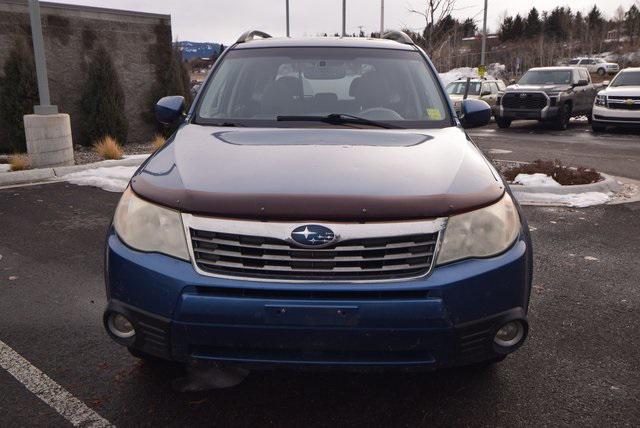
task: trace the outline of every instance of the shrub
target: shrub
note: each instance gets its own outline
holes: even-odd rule
[[[122,148],[114,138],[110,136],[105,136],[96,141],[93,146],[94,150],[104,159],[109,160],[118,159],[122,159],[123,155],[123,151]]]
[[[26,152],[26,147],[23,116],[33,112],[33,105],[38,102],[37,82],[34,59],[25,39],[19,39],[9,54],[4,65],[4,75],[0,79],[0,127],[4,135],[0,135],[0,152],[10,153],[15,152]]]
[[[89,65],[87,78],[82,93],[81,103],[83,119],[86,131],[84,143],[89,144],[110,135],[118,141],[126,143],[127,139],[128,125],[125,110],[125,96],[116,70],[108,52],[104,47],[99,47],[95,52]]]
[[[154,64],[156,72],[156,81],[149,95],[148,104],[148,108],[143,113],[144,119],[149,123],[155,123],[159,132],[166,136],[170,135],[175,129],[174,127],[166,127],[156,123],[154,111],[155,105],[160,98],[171,95],[179,95],[184,97],[186,108],[190,106],[192,99],[190,87],[190,73],[187,64],[182,58],[182,54],[177,43],[172,43],[170,31],[168,32],[160,25],[156,30],[157,42],[151,48],[149,54],[151,62]]]
[[[601,174],[594,169],[584,167],[572,168],[563,165],[561,161],[557,159],[553,161],[539,159],[529,164],[524,164],[514,167],[506,169],[503,174],[508,181],[512,182],[519,173],[526,174],[542,173],[549,176],[562,185],[573,185],[594,183],[601,180]]]
[[[166,142],[166,140],[164,136],[160,134],[156,134],[154,138],[151,143],[156,150],[162,147]]]
[[[29,169],[30,163],[28,155],[22,154],[16,154],[9,157],[9,163],[11,167],[11,171],[19,171]]]

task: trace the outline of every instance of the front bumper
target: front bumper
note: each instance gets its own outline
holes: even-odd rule
[[[528,110],[530,109],[513,109],[505,108],[502,106],[497,106],[494,111],[496,117],[512,120],[550,120],[555,119],[558,115],[559,110],[558,106],[549,106],[542,109]]]
[[[611,109],[601,106],[593,106],[593,122],[601,124],[625,126],[640,126],[640,110]]]
[[[488,259],[463,261],[436,268],[428,277],[404,282],[369,284],[337,284],[263,283],[207,277],[197,274],[191,264],[162,255],[143,253],[127,248],[111,230],[107,243],[106,262],[108,305],[104,319],[113,311],[122,313],[131,320],[136,330],[135,336],[128,339],[113,338],[119,343],[166,359],[187,362],[223,362],[255,367],[287,365],[300,366],[344,366],[418,367],[433,368],[468,364],[494,358],[515,349],[503,349],[494,345],[493,338],[499,326],[510,320],[522,320],[525,326],[531,279],[531,261],[528,240],[524,235],[504,254]]]

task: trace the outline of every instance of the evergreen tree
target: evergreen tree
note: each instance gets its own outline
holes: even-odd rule
[[[513,29],[514,19],[511,16],[505,17],[500,27],[499,34],[500,40],[504,42],[509,41],[514,39],[513,33]]]
[[[542,22],[539,13],[534,6],[530,11],[526,19],[525,27],[526,37],[533,37],[537,36],[541,33],[542,29]]]
[[[102,45],[94,53],[88,68],[88,75],[82,91],[81,104],[85,132],[83,143],[87,145],[93,144],[96,140],[109,135],[119,142],[124,145],[127,141],[128,124],[125,110],[125,95],[119,80],[117,72],[108,51]]]
[[[513,21],[513,28],[512,30],[514,39],[518,40],[524,37],[525,33],[525,22],[520,15],[521,14],[517,14]]]
[[[16,41],[14,48],[10,52],[4,65],[4,75],[0,79],[0,124],[7,140],[4,146],[0,140],[0,152],[26,152],[26,146],[23,115],[33,113],[33,105],[38,102],[37,79],[33,55],[24,38]]]
[[[472,18],[468,18],[463,22],[462,27],[462,29],[463,37],[467,38],[468,37],[473,37],[477,33],[478,29],[476,24]]]
[[[629,38],[632,43],[636,41],[640,36],[640,11],[636,5],[632,5],[629,10],[625,14],[625,24],[624,22],[625,29]]]

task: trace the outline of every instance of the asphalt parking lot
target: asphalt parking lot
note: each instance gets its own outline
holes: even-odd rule
[[[456,369],[433,373],[344,373],[254,372],[236,388],[195,393],[174,393],[170,381],[182,375],[181,367],[145,365],[129,355],[126,350],[113,343],[102,330],[101,317],[105,302],[102,267],[103,238],[119,195],[94,188],[58,183],[0,190],[0,340],[111,425],[230,426],[282,425],[505,426],[546,425],[633,426],[640,416],[640,372],[637,365],[640,346],[640,264],[636,261],[640,250],[640,203],[580,209],[525,207],[535,246],[534,288],[530,308],[531,337],[521,350],[491,370]],[[494,157],[537,158],[546,152],[576,159],[591,156],[602,170],[632,177],[627,171],[640,175],[640,137],[612,132],[611,143],[596,141],[579,126],[558,137],[555,132],[530,130],[527,123],[501,134],[490,127],[475,131],[479,145],[486,150],[510,150]],[[4,426],[64,425],[69,423],[6,371],[0,368],[0,424]],[[622,151],[626,157],[607,167]],[[530,142],[512,138],[519,133]]]

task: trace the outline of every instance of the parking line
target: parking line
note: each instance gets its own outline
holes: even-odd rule
[[[0,366],[9,373],[30,391],[52,408],[74,426],[91,427],[112,427],[113,425],[71,394],[7,345],[0,340]]]

